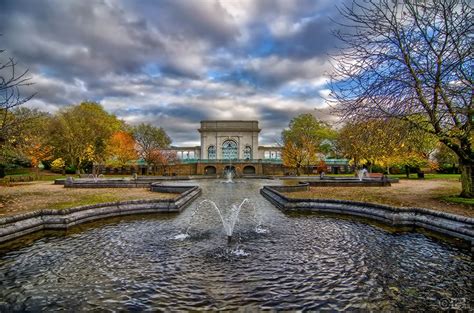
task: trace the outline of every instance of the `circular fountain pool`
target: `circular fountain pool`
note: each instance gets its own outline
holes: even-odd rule
[[[356,309],[389,310],[427,309],[438,310],[441,299],[469,299],[473,298],[472,283],[472,264],[470,252],[435,240],[418,233],[394,233],[358,221],[313,215],[286,215],[276,209],[258,194],[258,189],[269,181],[249,180],[244,184],[222,184],[217,180],[199,182],[203,189],[202,199],[213,200],[218,207],[228,207],[247,198],[257,209],[262,226],[256,231],[251,210],[243,210],[235,229],[232,243],[228,244],[221,226],[211,210],[202,210],[200,218],[194,219],[190,228],[188,224],[199,199],[179,215],[134,218],[90,228],[62,237],[47,237],[15,250],[3,251],[0,257],[0,311],[72,310],[141,310],[236,309],[244,307],[251,309],[309,309],[352,310]],[[179,235],[189,228],[189,237]]]

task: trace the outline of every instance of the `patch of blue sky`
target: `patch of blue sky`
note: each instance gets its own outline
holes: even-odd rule
[[[224,80],[225,82],[225,79],[229,74],[230,73],[219,70],[215,69],[211,69],[207,71],[206,75],[209,80],[214,81],[219,81]]]
[[[349,78],[345,79],[342,79],[337,81],[333,81],[331,84],[331,87],[337,90],[347,90],[355,88],[357,88],[358,84],[353,80]]]
[[[320,86],[316,87],[310,84],[302,83],[303,84],[291,85],[286,85],[282,87],[278,90],[278,94],[284,98],[299,99],[312,99],[321,97],[320,92],[322,88]]]
[[[238,83],[247,85],[252,86],[255,88],[259,88],[261,84],[255,74],[249,71],[245,70],[238,70],[233,73],[230,80],[233,80]]]
[[[142,67],[142,71],[146,74],[152,77],[161,77],[162,75],[162,73],[159,65],[155,63],[148,63]]]
[[[57,71],[52,68],[48,66],[42,65],[41,64],[38,68],[38,69],[40,73],[41,74],[47,77],[51,77],[56,75],[57,73]]]
[[[274,53],[276,48],[275,42],[271,36],[264,36],[266,37],[260,39],[257,45],[254,49],[254,50],[250,52],[250,55],[256,57],[265,57],[270,55]]]
[[[255,25],[251,26],[257,34],[254,39],[250,41],[246,49],[247,55],[251,57],[259,58],[268,56],[273,54],[277,51],[278,46],[273,37],[270,31],[266,26],[262,25]]]
[[[126,107],[122,109],[125,113],[130,114],[141,114],[142,110],[142,109],[134,105],[130,104]]]
[[[235,68],[234,70],[228,71],[217,70],[215,69],[207,71],[207,76],[210,80],[218,82],[224,82],[238,85],[239,84],[243,84],[255,87],[259,86],[258,80],[255,74],[250,71],[243,69]]]
[[[187,88],[185,89],[175,89],[172,93],[177,96],[192,97],[198,97],[206,93],[206,91],[200,88]]]

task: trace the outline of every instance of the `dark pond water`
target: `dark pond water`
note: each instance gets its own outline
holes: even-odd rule
[[[243,309],[263,309],[396,310],[439,310],[440,299],[469,299],[473,298],[472,279],[472,260],[469,252],[418,233],[394,233],[357,221],[317,215],[286,215],[276,209],[258,194],[259,187],[270,181],[250,180],[233,184],[226,184],[214,180],[201,182],[204,192],[202,198],[215,201],[218,207],[226,208],[249,197],[251,205],[244,205],[234,233],[233,243],[228,244],[215,213],[211,209],[203,208],[189,229],[190,237],[180,240],[175,237],[187,230],[190,218],[200,199],[179,215],[127,219],[91,228],[62,237],[47,237],[15,250],[3,251],[0,255],[0,311],[37,311],[136,310]],[[262,225],[259,232],[254,231],[256,218]],[[256,217],[252,205],[258,209]]]

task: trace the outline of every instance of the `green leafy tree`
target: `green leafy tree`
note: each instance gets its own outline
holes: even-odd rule
[[[37,110],[24,107],[18,107],[11,111],[7,117],[11,119],[10,130],[11,132],[8,136],[8,140],[1,145],[0,154],[0,167],[7,168],[13,166],[20,160],[24,163],[33,165],[35,167],[39,165],[39,162],[44,161],[49,159],[51,155],[51,148],[47,142],[47,126],[50,120],[49,114]]]
[[[454,152],[458,157],[462,173],[462,196],[474,198],[474,155],[472,142],[474,115],[473,71],[474,67],[472,54],[474,23],[474,12],[471,1],[465,0],[412,1],[372,0],[355,0],[340,9],[344,21],[336,35],[342,42],[343,49],[334,58],[335,64],[331,87],[334,100],[340,114],[349,120],[378,117],[383,118],[397,118],[405,121],[424,132],[432,134]],[[413,116],[423,116],[423,119],[412,119]]]
[[[418,128],[414,127],[410,124],[399,120],[394,121],[399,125],[398,128],[401,135],[400,138],[401,145],[394,156],[391,160],[391,165],[405,166],[407,178],[410,173],[410,168],[415,168],[417,172],[421,172],[421,167],[433,167],[433,163],[429,158],[434,154],[439,140],[433,135],[423,131]]]
[[[149,124],[142,123],[132,128],[132,133],[136,143],[139,155],[148,165],[152,167],[153,171],[158,166],[162,159],[160,152],[159,154],[160,149],[169,147],[171,143],[171,139],[166,133],[164,129],[160,127],[156,127]]]
[[[390,166],[396,165],[420,167],[426,164],[430,155],[435,150],[437,139],[431,135],[411,126],[411,124],[393,118],[391,119],[370,119],[363,121],[357,121],[348,123],[340,130],[337,142],[338,151],[347,158],[352,159],[356,168],[364,163],[386,167],[388,173]]]
[[[78,105],[71,106],[57,113],[53,118],[50,125],[50,142],[54,149],[56,158],[62,157],[68,165],[74,167],[78,174],[88,162],[96,162],[100,164],[104,163],[106,156],[106,144],[113,133],[122,129],[124,124],[113,115],[106,112],[101,105],[93,102],[83,102]]]
[[[458,164],[458,159],[455,153],[445,145],[441,143],[440,143],[434,155],[434,157],[438,164],[441,170],[447,171],[452,173],[456,173],[456,167]]]
[[[282,157],[284,165],[296,169],[298,175],[300,175],[301,168],[316,164],[319,160],[318,153],[326,152],[326,144],[325,139],[330,139],[334,138],[334,133],[331,128],[327,124],[316,119],[313,115],[308,113],[309,114],[302,114],[292,119],[289,124],[289,128],[282,131],[283,149]]]

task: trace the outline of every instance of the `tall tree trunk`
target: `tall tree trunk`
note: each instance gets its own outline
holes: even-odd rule
[[[0,178],[4,178],[6,176],[6,172],[5,167],[3,164],[0,164]]]
[[[469,198],[474,198],[474,163],[468,160],[460,160],[459,165],[461,171],[461,175],[462,191],[460,196],[462,197]]]

